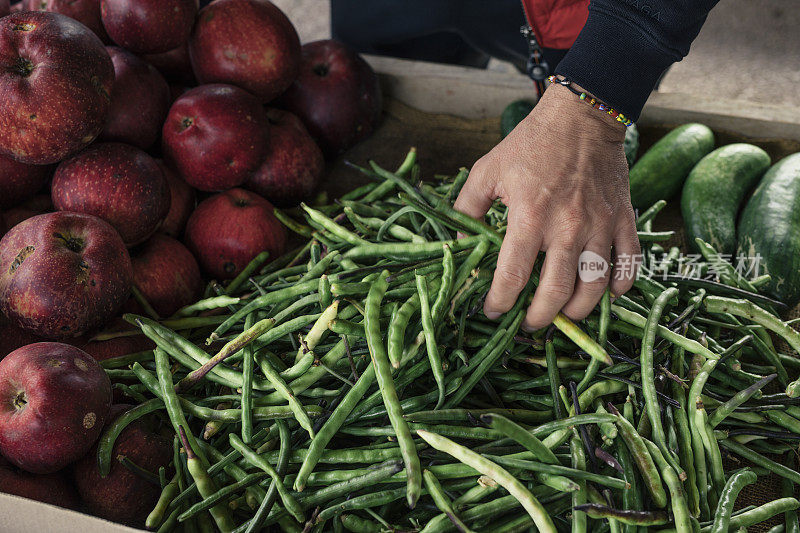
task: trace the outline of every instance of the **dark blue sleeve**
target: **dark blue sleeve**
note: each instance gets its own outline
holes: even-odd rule
[[[556,73],[570,79],[601,100],[621,111],[629,118],[637,120],[643,106],[662,73],[673,63],[681,60],[688,52],[692,41],[696,38],[707,15],[719,0],[591,0],[587,21],[575,43],[556,69]]]

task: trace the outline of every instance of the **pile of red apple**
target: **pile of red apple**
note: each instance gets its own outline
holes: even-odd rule
[[[302,46],[290,20],[268,0],[216,0],[198,12],[197,0],[24,0],[13,4],[0,0],[0,323],[0,490],[138,525],[160,491],[129,465],[154,473],[171,462],[172,442],[159,434],[157,420],[129,425],[115,443],[114,457],[126,457],[129,467],[115,461],[108,478],[99,476],[94,448],[103,427],[127,409],[112,403],[112,386],[98,361],[152,348],[146,338],[122,336],[108,341],[91,340],[96,330],[113,327],[122,310],[140,310],[144,300],[163,319],[200,297],[205,279],[233,279],[255,256],[266,250],[274,258],[283,253],[287,234],[273,213],[273,206],[292,206],[312,196],[324,176],[325,162],[372,133],[380,115],[381,101],[376,75],[362,58],[335,41],[317,41]]]

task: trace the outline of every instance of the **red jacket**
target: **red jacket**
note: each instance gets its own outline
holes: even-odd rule
[[[569,49],[572,45],[586,22],[588,15],[589,0],[521,0],[526,16],[540,47],[558,49]]]

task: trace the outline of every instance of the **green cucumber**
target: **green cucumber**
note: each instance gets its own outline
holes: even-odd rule
[[[640,145],[639,134],[636,124],[632,124],[627,128],[624,143],[624,149],[629,168],[633,165]]]
[[[681,209],[686,231],[687,240],[691,248],[697,251],[694,239],[699,238],[709,243],[719,252],[725,254],[733,254],[736,249],[736,219],[742,202],[746,194],[758,181],[771,164],[770,156],[762,149],[750,144],[738,143],[724,146],[713,151],[701,159],[690,172],[684,185],[681,198]]]
[[[674,129],[653,145],[632,167],[629,174],[631,198],[634,209],[645,209],[659,200],[670,200],[680,189],[694,165],[714,148],[714,135],[710,128],[702,124],[690,123]]]
[[[739,254],[751,257],[760,257],[759,274],[770,274],[770,280],[765,289],[766,293],[792,307],[800,302],[800,153],[795,153],[784,158],[771,167],[766,173],[743,210],[738,224],[738,240]]]
[[[535,105],[535,102],[528,100],[518,100],[509,104],[503,111],[501,117],[501,132],[503,139],[531,112]]]

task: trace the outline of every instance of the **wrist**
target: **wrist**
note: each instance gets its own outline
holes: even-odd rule
[[[615,142],[624,140],[627,120],[624,115],[618,114],[612,109],[598,101],[593,105],[594,97],[579,85],[569,82],[569,86],[556,82],[550,84],[542,99],[547,100],[549,104],[554,106],[567,118],[579,120],[584,123],[586,128],[591,128],[605,140]]]

